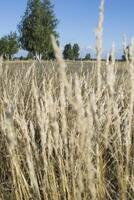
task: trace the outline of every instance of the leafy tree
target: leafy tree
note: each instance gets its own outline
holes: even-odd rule
[[[0,41],[0,55],[3,56],[4,59],[7,59],[8,45],[8,41],[7,36],[5,36],[1,38]]]
[[[73,45],[73,59],[75,59],[75,60],[79,58],[79,54],[80,48],[78,44],[77,43]]]
[[[43,0],[42,4],[43,12],[43,21],[42,21],[44,29],[44,33],[43,48],[43,55],[44,59],[53,59],[55,58],[53,49],[50,37],[51,33],[52,34],[56,37],[54,38],[58,39],[58,35],[59,36],[56,30],[58,23],[58,21],[54,13],[54,5],[51,4],[49,0]],[[57,44],[59,44],[58,40],[57,40]]]
[[[44,51],[42,55],[42,59],[45,60],[54,60],[55,59],[55,55],[51,42],[50,44],[50,48],[49,46],[48,51],[47,49],[45,50]],[[57,44],[59,47],[59,42],[57,39]]]
[[[17,53],[19,49],[19,47],[18,38],[16,32],[12,32],[7,36],[8,44],[8,49],[7,53],[10,60],[14,57],[12,56]]]
[[[30,52],[37,58],[40,58],[45,54],[47,58],[49,54],[52,50],[52,46],[50,38],[50,35],[53,34],[57,37],[56,29],[58,22],[55,16],[53,11],[53,7],[50,2],[49,0],[42,0],[44,1],[38,0],[28,0],[27,7],[24,15],[22,19],[18,28],[19,28],[20,36],[20,41],[23,49],[24,49]]]
[[[77,43],[72,46],[69,42],[69,44],[66,44],[64,48],[63,53],[64,59],[71,59],[69,60],[75,59],[75,60],[79,58],[79,53],[80,49],[78,44]]]
[[[85,56],[84,60],[91,60],[91,57],[90,53],[87,53]]]
[[[13,55],[17,53],[19,49],[19,45],[17,36],[16,32],[11,32],[9,35],[5,36],[0,39],[0,55],[3,55],[4,60],[5,59],[9,59],[10,61],[13,57]]]
[[[41,22],[42,20],[42,11],[41,7],[40,0],[28,0],[27,7],[26,11],[23,17],[19,26],[20,37],[20,41],[23,49],[24,49],[34,54],[35,55],[40,57],[41,53],[40,51],[41,49],[43,37],[42,35],[43,31],[43,27]]]
[[[73,51],[72,46],[69,42],[69,44],[66,44],[64,48],[63,53],[64,59],[68,59],[72,60],[73,58]]]
[[[33,60],[34,58],[34,57],[33,53],[29,52],[28,51],[27,58],[26,56],[27,60]]]

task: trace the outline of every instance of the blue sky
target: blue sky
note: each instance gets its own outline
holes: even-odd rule
[[[51,0],[55,5],[55,11],[56,15],[60,22],[57,29],[60,35],[60,42],[62,49],[65,44],[70,42],[73,43],[77,42],[80,45],[82,54],[83,54],[89,50],[92,54],[92,50],[95,46],[95,35],[94,33],[97,22],[98,15],[98,11],[100,0]],[[117,55],[119,55],[122,47],[122,39],[124,34],[127,36],[128,40],[134,35],[134,11],[133,13],[134,5],[134,0],[105,0],[105,14],[104,27],[103,42],[104,54],[111,49],[112,43],[115,43]],[[5,0],[1,2],[0,19],[0,36],[7,34],[11,31],[17,30],[17,25],[22,17],[26,7],[27,0]]]

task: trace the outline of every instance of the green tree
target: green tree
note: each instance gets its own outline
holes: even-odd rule
[[[28,52],[26,59],[29,60],[33,60],[34,59],[34,55],[30,52]]]
[[[64,59],[67,59],[72,60],[73,58],[73,51],[72,46],[69,42],[69,44],[66,44],[64,48],[63,53]]]
[[[75,60],[79,58],[79,54],[80,48],[78,44],[77,43],[73,45],[73,59],[75,59]]]
[[[24,49],[32,53],[36,56],[40,57],[41,55],[41,50],[43,37],[42,35],[43,31],[43,27],[41,22],[42,20],[42,12],[40,0],[28,0],[27,7],[24,15],[19,26],[20,37],[20,41],[23,49]]]
[[[57,44],[59,44],[58,39],[59,36],[56,30],[58,23],[58,21],[54,13],[54,4],[53,6],[49,0],[43,0],[42,4],[43,12],[43,21],[42,21],[44,29],[43,34],[44,32],[43,48],[43,58],[46,59],[53,59],[55,58],[53,49],[50,37],[51,34],[53,34],[57,40]]]
[[[50,2],[49,0],[42,0],[44,1],[38,0],[28,0],[27,7],[24,15],[22,19],[18,28],[19,28],[20,36],[20,41],[23,49],[24,49],[30,52],[37,58],[41,59],[45,53],[47,58],[49,54],[52,50],[52,46],[50,38],[50,35],[53,34],[57,36],[56,32],[56,28],[58,23],[57,19],[56,19],[53,11],[53,7]]]
[[[90,53],[87,53],[85,56],[84,60],[91,60],[91,57]]]
[[[0,56],[3,56],[4,59],[7,59],[8,45],[8,43],[7,36],[5,36],[1,38],[0,41]]]
[[[16,32],[9,32],[11,33],[7,36],[8,44],[8,49],[7,53],[10,60],[14,59],[13,58],[13,55],[17,53],[19,49],[19,45],[18,38]]]
[[[44,50],[42,55],[42,59],[45,60],[54,60],[55,58],[55,54],[50,40],[50,44],[49,48]],[[57,39],[57,44],[59,47],[59,42]]]
[[[0,39],[0,55],[2,55],[4,59],[9,59],[9,60],[13,59],[13,55],[17,53],[19,49],[18,37],[17,36],[16,32],[11,32],[9,35],[5,36]]]

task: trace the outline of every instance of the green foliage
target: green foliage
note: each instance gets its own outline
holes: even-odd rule
[[[77,43],[73,45],[73,59],[75,59],[75,60],[79,58],[79,54],[80,48],[78,44]]]
[[[63,53],[64,59],[67,59],[72,60],[73,58],[73,52],[72,45],[70,43],[65,45]]]
[[[13,55],[17,53],[19,49],[19,45],[17,36],[16,32],[11,32],[9,35],[5,36],[0,39],[0,55],[2,55],[4,59],[9,59],[10,61],[13,57]]]
[[[56,29],[58,22],[58,20],[56,18],[53,9],[54,11],[54,5],[51,4],[49,0],[43,0],[42,6],[43,10],[43,20],[42,24],[43,22],[44,32],[44,38],[43,43],[44,41],[43,48],[43,55],[44,59],[53,59],[55,58],[53,49],[50,37],[51,34],[53,34],[57,40],[58,36],[58,32],[57,34]],[[59,43],[58,40],[57,43]]]
[[[19,26],[20,36],[20,41],[23,49],[28,50],[26,51],[32,52],[35,56],[36,54],[40,55],[40,50],[41,50],[43,35],[42,37],[43,30],[43,26],[41,25],[42,15],[42,11],[40,3],[40,1],[38,0],[31,1],[29,0],[27,4],[27,8],[24,16]]]
[[[12,56],[17,53],[19,49],[19,45],[17,35],[14,31],[14,33],[11,32],[8,36],[8,51],[9,59],[12,59]]]
[[[52,46],[50,38],[50,34],[54,34],[56,38],[58,35],[56,31],[56,29],[58,22],[54,14],[53,9],[53,4],[52,6],[49,0],[39,1],[41,0],[29,0],[27,4],[27,8],[18,28],[19,28],[20,36],[20,41],[23,49],[24,49],[30,52],[35,56],[40,58],[45,55],[45,57],[49,57],[51,54],[52,50]]]
[[[70,60],[75,59],[75,60],[79,58],[79,53],[80,49],[78,44],[77,43],[72,46],[69,42],[69,44],[66,44],[64,48],[63,53],[64,59],[69,59]]]
[[[27,60],[33,60],[34,58],[34,57],[33,53],[29,52],[28,52],[27,56]]]
[[[7,55],[8,47],[8,43],[7,36],[5,36],[1,38],[0,41],[0,55],[4,57],[2,58],[6,58],[7,57],[6,53]]]
[[[84,60],[90,60],[91,58],[90,52],[89,54],[88,52],[85,56]]]
[[[63,53],[64,59],[68,59],[71,60],[75,59],[75,60],[79,58],[79,53],[80,49],[78,44],[76,43],[72,46],[70,43],[68,44],[66,44],[64,48]]]

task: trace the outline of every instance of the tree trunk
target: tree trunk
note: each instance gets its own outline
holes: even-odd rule
[[[41,60],[42,58],[42,54],[39,53],[38,55],[37,51],[35,54],[36,60]]]

